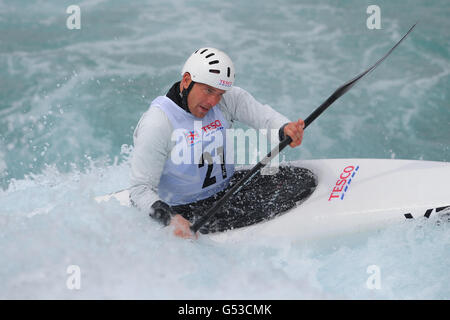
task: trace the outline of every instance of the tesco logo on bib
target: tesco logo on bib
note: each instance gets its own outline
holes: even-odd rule
[[[223,129],[223,127],[220,120],[216,120],[212,122],[211,123],[206,125],[202,127],[202,131],[205,133],[206,133],[213,130],[218,129]]]

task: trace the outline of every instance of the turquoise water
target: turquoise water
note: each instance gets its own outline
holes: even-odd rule
[[[194,243],[174,239],[142,214],[114,203],[99,205],[92,201],[93,196],[128,187],[128,157],[135,125],[154,97],[165,93],[179,77],[181,67],[188,55],[200,46],[218,47],[230,55],[236,66],[236,83],[293,120],[300,117],[305,118],[339,86],[378,60],[418,20],[418,26],[387,60],[338,101],[308,128],[301,148],[283,151],[283,160],[329,158],[387,158],[450,161],[450,50],[450,2],[443,1],[376,1],[381,10],[381,30],[369,30],[366,25],[368,1],[134,1],[130,4],[122,1],[85,1],[77,3],[81,10],[81,30],[66,28],[67,8],[73,1],[3,1],[0,5],[0,261],[0,297],[23,298],[288,298],[328,298],[449,299],[449,226],[422,225],[419,221],[390,228],[349,241],[333,239],[321,244],[260,243],[242,247],[214,244],[204,239]],[[79,265],[83,275],[82,290],[67,290],[67,265]],[[368,290],[366,284],[368,265],[379,265],[383,284],[380,290]]]

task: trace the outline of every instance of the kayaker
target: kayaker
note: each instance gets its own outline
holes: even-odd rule
[[[235,71],[232,61],[225,53],[217,49],[205,47],[197,50],[186,61],[181,73],[182,79],[174,84],[166,94],[153,100],[148,110],[144,113],[134,131],[134,149],[131,160],[131,177],[130,199],[132,204],[166,226],[173,226],[175,235],[186,238],[195,237],[190,230],[190,222],[173,210],[172,206],[187,204],[205,199],[226,188],[234,172],[234,163],[213,164],[212,158],[221,155],[225,159],[227,145],[224,130],[231,128],[234,121],[238,121],[256,129],[278,130],[280,142],[286,135],[292,138],[291,147],[298,147],[302,142],[304,123],[302,119],[293,122],[270,107],[257,101],[246,91],[234,85]],[[181,163],[173,158],[179,154],[175,150],[187,150],[198,147],[202,150],[210,150],[202,153],[197,162]],[[203,136],[212,134],[221,130],[221,139],[202,139]],[[174,132],[183,132],[186,138],[174,138]]]

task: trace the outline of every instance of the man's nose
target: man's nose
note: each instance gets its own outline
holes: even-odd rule
[[[220,100],[221,99],[215,96],[216,95],[212,95],[208,97],[208,101],[207,99],[209,105],[211,106],[215,106]]]

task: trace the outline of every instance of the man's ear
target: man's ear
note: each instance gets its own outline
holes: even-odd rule
[[[182,87],[183,89],[187,89],[192,80],[191,79],[190,73],[186,72],[185,72],[182,79]]]

